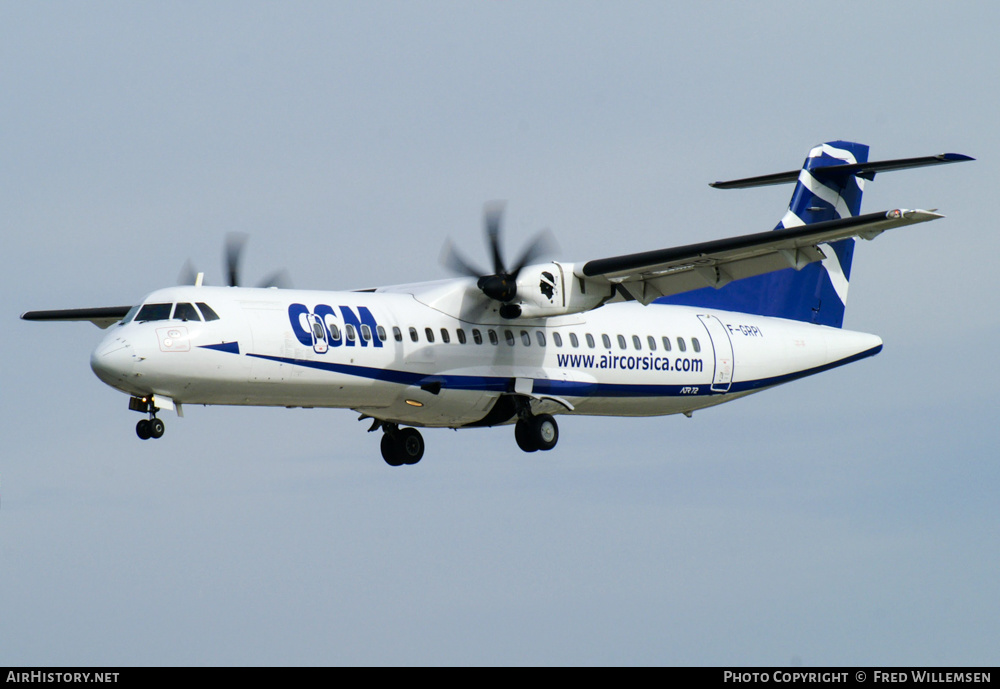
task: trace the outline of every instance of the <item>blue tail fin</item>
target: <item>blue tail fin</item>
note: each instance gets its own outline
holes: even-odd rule
[[[797,271],[791,268],[730,283],[718,289],[707,288],[655,300],[659,302],[753,313],[837,327],[843,324],[855,240],[847,239],[821,246],[827,258],[820,262],[810,264]],[[797,226],[859,215],[865,177],[870,180],[875,173],[858,167],[868,161],[868,145],[834,140],[811,149],[799,173],[788,210],[775,229]],[[795,172],[713,185],[721,187],[744,187],[791,182]]]

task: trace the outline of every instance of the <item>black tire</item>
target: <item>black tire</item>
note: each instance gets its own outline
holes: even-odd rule
[[[521,450],[528,453],[537,451],[539,448],[535,434],[532,429],[532,424],[533,418],[529,419],[521,419],[516,422],[515,429],[515,439]]]
[[[404,463],[402,457],[397,440],[397,434],[383,433],[380,446],[382,457],[387,464],[394,467],[400,466]]]
[[[162,437],[165,431],[165,426],[162,420],[155,418],[149,421],[150,438],[157,439]]]
[[[139,438],[143,440],[148,440],[151,436],[151,430],[150,421],[147,419],[141,419],[136,425],[136,433]]]
[[[416,428],[405,428],[400,430],[397,436],[397,445],[399,456],[404,464],[411,465],[416,464],[423,457],[425,446],[422,436]]]
[[[554,418],[548,414],[543,414],[532,418],[532,434],[537,447],[541,451],[548,451],[554,448],[558,441],[559,433],[557,424]]]

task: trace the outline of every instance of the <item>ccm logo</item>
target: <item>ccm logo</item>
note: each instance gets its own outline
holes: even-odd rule
[[[378,325],[368,308],[363,306],[356,307],[357,311],[350,307],[341,305],[336,309],[328,305],[322,304],[317,305],[311,310],[303,304],[293,303],[288,307],[288,314],[291,327],[299,342],[305,346],[311,346],[317,353],[324,354],[330,347],[349,346],[371,346],[380,348],[384,344],[376,334]],[[371,334],[368,338],[358,336],[344,338],[340,332],[341,328],[361,332],[363,327],[367,327]]]

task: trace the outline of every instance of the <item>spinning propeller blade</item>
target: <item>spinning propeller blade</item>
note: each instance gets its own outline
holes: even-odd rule
[[[228,286],[239,287],[241,283],[240,276],[242,256],[249,234],[236,232],[227,234],[224,247],[224,262],[223,267]],[[292,285],[288,271],[284,269],[279,269],[271,273],[256,285],[261,288],[274,287],[285,289],[290,289]],[[178,276],[178,284],[185,285],[198,285],[198,272],[190,259],[185,262]]]
[[[455,273],[478,278],[477,286],[489,298],[505,303],[513,301],[517,295],[516,279],[522,269],[542,256],[550,253],[556,248],[552,232],[544,229],[534,237],[512,269],[508,269],[503,258],[501,232],[504,207],[503,202],[490,202],[484,206],[484,228],[488,249],[493,261],[494,274],[485,274],[474,266],[461,255],[450,240],[443,249],[441,263]]]

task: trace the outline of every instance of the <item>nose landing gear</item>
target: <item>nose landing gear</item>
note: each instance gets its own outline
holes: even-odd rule
[[[140,420],[136,425],[136,433],[139,438],[143,440],[152,438],[155,439],[162,437],[165,431],[165,423],[155,415],[158,410],[148,398],[144,398],[132,397],[129,406],[131,410],[148,413],[151,418]]]
[[[140,420],[136,426],[136,432],[139,438],[144,440],[150,438],[157,439],[163,436],[165,429],[163,421],[154,416],[152,418]]]

